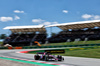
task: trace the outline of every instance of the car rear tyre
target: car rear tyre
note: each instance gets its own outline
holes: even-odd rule
[[[35,55],[34,58],[35,60],[39,60],[40,58],[40,56]]]

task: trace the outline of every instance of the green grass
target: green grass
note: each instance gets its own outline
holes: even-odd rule
[[[99,44],[100,42],[100,40],[91,40],[93,41],[88,41],[84,42],[84,41],[72,42],[66,42],[56,43],[52,43],[44,44],[41,46],[49,46],[62,45],[75,45],[88,44]]]
[[[84,41],[72,42],[67,42],[55,43],[42,44],[40,45],[44,46],[52,46],[65,45],[75,45],[88,44],[100,44],[100,40],[93,40],[91,41]],[[3,44],[3,42],[0,42],[0,44]],[[29,46],[23,46],[26,47],[31,47]],[[33,45],[36,46],[38,45]]]
[[[100,48],[95,48],[97,49],[92,49],[80,50],[75,50],[71,51],[65,50],[67,52],[65,54],[61,54],[59,55],[69,56],[82,57],[95,58],[100,58]]]
[[[95,58],[100,58],[100,46],[95,46],[93,47],[87,47],[73,48],[67,48],[65,49],[65,53],[63,54],[57,54],[59,53],[53,55],[58,55],[69,56],[82,57]],[[36,54],[38,52],[44,52],[44,50],[40,50],[36,51],[31,51],[28,53],[32,54]]]
[[[0,42],[0,44],[3,44],[3,42]]]
[[[100,40],[93,40],[91,41],[84,41],[72,42],[67,42],[55,43],[42,44],[40,45],[43,46],[53,46],[66,45],[77,45],[88,44],[89,45],[90,44],[100,44]],[[0,42],[1,46],[3,43],[4,42]],[[33,47],[31,46],[23,46],[26,47]],[[37,47],[37,45],[34,45],[34,47]],[[90,45],[90,46],[91,46],[92,45]]]
[[[0,42],[0,46],[4,45],[3,44],[3,42]]]

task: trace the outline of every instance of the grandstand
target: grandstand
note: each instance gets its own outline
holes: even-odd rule
[[[37,41],[41,43],[41,44],[45,43],[46,35],[46,30],[44,26],[42,25],[37,25],[33,26],[9,26],[4,28],[4,29],[8,29],[12,31],[10,32],[12,32],[10,36],[5,39],[3,43],[5,46],[5,44],[9,44],[13,46],[24,46],[35,45],[34,41]]]
[[[59,28],[63,30],[54,36],[52,36],[47,40],[51,43],[54,43],[65,42],[69,40],[70,41],[75,41],[77,39],[82,41],[89,40],[100,40],[100,20],[94,20],[90,21],[82,21],[78,22],[66,23],[60,24],[50,25],[46,27],[59,27]]]
[[[46,42],[46,41],[50,43],[54,43],[65,42],[76,41],[77,38],[79,42],[80,41],[95,40],[100,40],[100,20],[93,20],[89,21],[83,21],[77,22],[67,23],[57,24],[45,26],[44,25],[28,26],[9,26],[4,28],[4,29],[8,29],[12,31],[10,32],[12,32],[10,36],[5,39],[3,43],[5,44],[3,45],[7,44],[11,44],[13,46],[30,46],[35,45],[34,41],[37,41],[41,43],[42,44]],[[47,38],[46,30],[45,28],[48,27],[57,27],[61,29],[62,29],[62,31],[55,35],[50,37],[51,38]]]

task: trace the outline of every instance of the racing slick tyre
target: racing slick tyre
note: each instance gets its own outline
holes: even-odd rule
[[[58,55],[58,57],[57,55],[58,61],[64,61],[64,58],[62,56]]]
[[[64,58],[62,58],[61,61],[64,61]]]
[[[64,61],[64,58],[59,59],[61,60],[57,60],[60,61]]]
[[[40,58],[40,56],[39,55],[35,55],[34,58],[35,60],[39,60]]]
[[[45,61],[49,61],[49,58],[45,56]]]
[[[45,61],[45,57],[44,55],[42,60]]]

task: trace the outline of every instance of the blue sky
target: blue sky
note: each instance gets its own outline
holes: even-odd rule
[[[100,19],[100,0],[0,0],[0,34],[7,34],[10,32],[7,30],[3,30],[4,27],[9,26],[15,26],[32,25],[40,25],[38,24],[47,25],[61,23],[73,22],[89,20],[96,20]],[[57,32],[61,30],[59,29],[54,27],[52,31],[57,33]],[[47,28],[48,32],[49,34],[50,32],[50,28]]]

